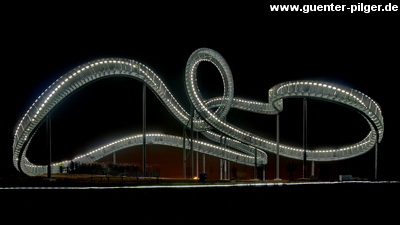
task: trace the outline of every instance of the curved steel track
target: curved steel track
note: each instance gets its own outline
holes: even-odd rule
[[[277,145],[274,140],[269,140],[246,131],[226,122],[225,118],[231,107],[252,112],[273,115],[283,110],[283,100],[287,98],[312,98],[329,101],[352,108],[361,114],[369,125],[370,130],[366,137],[354,144],[334,149],[307,149],[307,160],[322,161],[331,161],[345,159],[360,155],[372,149],[376,143],[382,140],[384,128],[382,113],[378,104],[368,96],[354,89],[330,83],[315,81],[291,81],[278,84],[269,89],[269,99],[268,103],[235,98],[232,74],[226,61],[219,53],[211,49],[201,48],[192,53],[187,62],[185,74],[185,85],[187,93],[196,113],[193,123],[193,128],[211,140],[220,142],[222,134],[226,139],[226,147],[200,141],[194,141],[193,150],[246,165],[265,165],[267,161],[267,152],[277,153]],[[147,66],[134,60],[119,58],[105,58],[82,64],[59,78],[52,84],[37,98],[17,125],[14,136],[13,149],[13,159],[14,165],[18,170],[30,175],[44,174],[47,170],[47,165],[36,165],[30,162],[26,155],[30,143],[40,125],[46,118],[53,108],[75,91],[101,78],[117,76],[128,76],[146,84],[176,119],[185,126],[190,120],[190,114],[182,107],[159,77]],[[203,99],[197,84],[197,68],[203,62],[208,62],[216,66],[220,73],[224,84],[224,91],[223,96],[207,100]],[[83,155],[52,164],[52,170],[56,171],[60,163],[67,167],[71,160],[78,162],[92,162],[104,157],[116,151],[129,147],[143,144],[143,135],[135,135],[122,138],[99,148],[87,151]],[[146,134],[146,143],[172,146],[182,148],[184,138],[165,134]],[[281,144],[279,148],[280,155],[296,159],[303,159],[303,149]],[[186,140],[185,147],[189,147],[189,140]]]

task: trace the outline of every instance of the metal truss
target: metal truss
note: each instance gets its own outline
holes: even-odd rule
[[[330,161],[346,159],[360,155],[372,149],[376,143],[380,142],[383,136],[384,126],[381,109],[377,103],[366,95],[356,90],[346,87],[329,83],[316,81],[293,81],[281,83],[274,86],[269,90],[269,103],[246,100],[234,97],[234,86],[231,71],[225,59],[217,52],[211,49],[201,48],[192,53],[187,62],[185,74],[185,87],[192,105],[197,112],[193,122],[193,129],[218,144],[207,143],[200,141],[194,141],[193,150],[231,161],[247,165],[266,165],[268,152],[277,154],[277,143],[273,140],[269,140],[246,131],[226,122],[225,118],[231,107],[252,112],[273,115],[283,110],[283,100],[287,98],[314,98],[348,106],[357,111],[365,118],[371,129],[367,136],[362,140],[351,145],[330,149],[307,149],[307,160],[320,161]],[[119,58],[107,58],[92,61],[79,66],[59,78],[46,89],[34,102],[17,125],[14,136],[13,149],[13,161],[16,169],[30,175],[34,175],[46,173],[48,165],[36,165],[30,162],[26,156],[29,145],[35,133],[52,109],[71,94],[88,84],[102,78],[121,76],[131,77],[144,83],[155,94],[174,117],[184,125],[188,124],[191,115],[182,107],[159,77],[147,66],[134,60]],[[203,62],[209,62],[216,66],[220,73],[224,84],[224,92],[222,97],[210,99],[203,99],[196,82],[198,65]],[[143,144],[143,134],[123,138],[96,149],[88,151],[77,157],[60,162],[55,162],[51,165],[53,171],[57,171],[59,165],[68,166],[71,161],[80,162],[93,162],[119,150],[129,147]],[[189,148],[188,140],[184,142],[184,138],[165,134],[146,134],[146,144],[155,144]],[[279,145],[281,155],[296,159],[302,159],[304,150],[286,145]],[[226,147],[221,147],[218,143],[222,137],[226,139]]]

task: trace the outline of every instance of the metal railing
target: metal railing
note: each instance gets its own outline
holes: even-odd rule
[[[185,76],[186,88],[189,98],[196,111],[196,116],[193,122],[193,129],[216,143],[214,144],[198,141],[194,141],[193,150],[246,165],[265,165],[267,161],[267,152],[277,153],[277,145],[275,141],[260,137],[226,122],[225,118],[230,108],[234,108],[263,114],[274,115],[283,110],[283,100],[287,98],[300,97],[320,99],[351,107],[361,113],[367,121],[371,130],[364,139],[351,145],[332,149],[319,149],[307,150],[308,160],[325,161],[345,159],[357,156],[364,153],[373,148],[376,142],[380,142],[383,136],[384,127],[382,113],[378,104],[368,96],[354,89],[324,82],[308,81],[293,81],[281,83],[272,87],[269,91],[269,102],[265,103],[238,98],[234,98],[233,89],[233,78],[228,64],[220,54],[212,49],[203,48],[195,51],[188,59]],[[75,91],[96,80],[102,78],[116,76],[125,76],[134,78],[146,84],[181,124],[186,125],[190,119],[190,114],[182,107],[159,77],[148,67],[134,60],[118,58],[106,58],[92,61],[81,65],[62,76],[52,84],[37,98],[17,125],[14,135],[13,150],[13,161],[16,168],[29,175],[41,174],[46,173],[47,165],[36,165],[30,162],[26,156],[29,144],[38,128],[53,108]],[[202,98],[196,82],[197,68],[202,62],[209,62],[216,66],[220,73],[224,82],[224,93],[222,97],[207,100]],[[140,134],[120,139],[94,150],[90,150],[80,156],[60,162],[52,163],[52,170],[57,171],[59,163],[66,167],[70,161],[92,162],[119,150],[129,147],[143,144],[143,135]],[[146,134],[146,144],[155,144],[166,145],[181,148],[190,146],[188,139],[183,144],[183,138],[166,134]],[[280,149],[280,154],[292,158],[303,159],[303,149],[281,144]],[[215,129],[226,138],[226,148],[218,145],[221,135],[214,132]],[[257,163],[254,156],[257,151]],[[213,112],[211,108],[218,108]]]

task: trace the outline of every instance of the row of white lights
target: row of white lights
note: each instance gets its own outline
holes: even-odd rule
[[[283,85],[277,89],[277,93],[284,89],[282,88],[287,88],[294,85],[296,86],[299,85],[308,85],[321,87],[331,89],[340,92],[349,96],[353,98],[365,107],[367,107],[363,101],[353,94],[347,90],[340,88],[334,86],[329,84],[316,82],[311,82],[303,81],[305,82],[299,81],[301,82],[294,82],[296,83],[290,82],[288,83]],[[367,97],[376,107],[380,113],[381,115],[381,110],[377,103],[372,99],[368,96],[356,90],[353,91],[355,91],[362,95],[362,97]]]
[[[174,108],[174,112],[175,112],[179,113],[181,117],[185,120],[189,120],[189,119],[188,115],[183,113],[185,111],[181,105],[179,103],[174,97],[167,87],[162,81],[151,69],[146,66],[142,64],[139,69],[139,71],[152,81],[153,85],[157,88],[159,88],[155,85],[157,85],[154,79],[157,79],[160,85],[161,88],[161,85],[168,94],[170,98],[168,98],[165,100],[172,104],[170,105]],[[152,78],[148,75],[146,71],[141,69],[143,67],[153,75]],[[179,110],[176,106],[176,104],[179,108]]]
[[[120,64],[131,66],[135,68],[138,67],[134,64],[125,61],[115,60],[101,60],[103,61],[96,62],[86,66],[79,69],[71,75],[63,80],[49,95],[41,106],[37,110],[34,116],[34,118],[30,121],[34,122],[38,115],[40,114],[41,110],[45,108],[46,104],[57,91],[65,84],[70,80],[79,74],[87,69],[100,65],[109,63]],[[146,70],[153,74],[153,78],[158,79],[159,83],[163,86],[173,100],[180,109],[179,111],[175,105],[176,104],[172,104],[174,111],[179,113],[185,120],[189,120],[188,116],[182,113],[184,111],[182,107],[176,100],[171,93],[166,87],[163,82],[159,79],[151,69],[143,65],[140,64],[139,71],[152,81],[155,86],[156,84],[153,79],[152,80],[145,70],[141,69],[140,67],[146,68]],[[22,125],[22,123],[33,107],[37,108],[35,105],[48,91],[50,89],[63,77],[61,77],[54,82],[39,96],[28,110],[17,127],[14,138],[16,138],[18,132]],[[86,153],[85,155],[77,157],[78,159],[92,153]],[[98,151],[102,149],[93,150],[92,154],[93,153]],[[233,153],[233,151],[228,150],[228,152]],[[28,127],[27,131],[31,130]],[[25,134],[25,141],[27,137]],[[108,145],[116,144],[112,143]],[[241,155],[247,157],[249,156]],[[58,164],[53,164],[56,165]]]
[[[255,148],[257,150],[258,154],[263,155],[267,156],[265,155],[267,154],[263,151],[252,146],[248,145],[243,145],[250,149],[252,149],[254,151]],[[214,136],[214,138],[218,139],[222,137],[221,136],[213,132],[209,131],[207,131],[208,134]],[[229,138],[230,137],[223,137],[225,138],[231,142],[234,142],[238,144],[243,144],[243,143],[237,140]],[[253,155],[254,155],[254,153],[250,153]]]
[[[39,108],[36,107],[37,102],[54,86],[58,83],[60,79],[63,79],[64,75],[59,78],[54,82],[47,88],[41,94],[34,102],[27,111],[24,115],[16,129],[14,136],[15,141],[16,140],[19,129],[21,129],[22,125],[22,123],[29,114],[33,107],[37,108],[37,110],[34,116],[31,120],[31,122],[35,122],[35,120],[41,111],[43,109],[44,109],[47,103],[51,98],[62,86],[82,72],[90,68],[97,67],[95,66],[111,63],[126,65],[131,66],[135,68],[138,67],[134,64],[129,62],[118,60],[100,60],[102,61],[95,62],[81,68],[74,72],[70,75],[65,78],[48,96]],[[25,134],[23,138],[23,142],[27,140],[27,134]],[[27,131],[30,131],[30,128],[28,126]]]
[[[60,88],[77,75],[88,69],[99,65],[112,63],[117,64],[127,65],[135,68],[139,67],[139,71],[152,81],[153,85],[158,89],[155,79],[159,82],[161,88],[161,85],[170,97],[165,100],[171,104],[174,112],[176,112],[187,121],[189,120],[188,114],[176,100],[162,81],[151,69],[134,61],[136,64],[130,62],[118,60],[102,60],[90,64],[79,69],[71,75],[62,80],[47,97],[42,105],[38,109],[36,105],[39,99],[43,97],[45,93],[50,92],[50,89],[57,84],[62,77],[58,79],[45,90],[35,101],[23,117],[16,130],[14,138],[17,138],[17,134],[22,125],[22,123],[34,106],[37,110],[32,120],[33,123],[37,117],[45,107],[47,103],[51,98]],[[265,144],[276,146],[276,143],[266,140],[239,129],[223,121],[205,107],[197,94],[195,87],[195,82],[192,78],[191,82],[191,86],[196,99],[201,103],[201,107],[211,118],[222,126],[227,128],[240,135],[251,137],[256,140]],[[283,88],[298,84],[303,85],[312,85],[332,89],[341,92],[354,98],[361,104],[366,107],[363,101],[348,91],[324,83],[308,82],[298,82],[294,83],[288,83],[280,87],[277,92],[281,91]],[[350,150],[370,143],[372,141],[368,139],[349,147],[332,150],[316,150],[311,152],[324,153]],[[132,137],[119,140],[80,156],[74,158],[74,160],[91,155],[105,148],[127,140],[133,138],[137,138],[142,135],[137,135]],[[253,157],[227,149],[222,147],[199,141],[200,144],[247,158],[253,158]],[[268,104],[240,99],[235,99],[235,101],[251,104],[262,105],[268,105]],[[210,59],[199,59],[193,64],[196,65],[203,61],[208,61],[215,65],[221,74],[220,68]],[[303,149],[290,147],[281,145],[282,150],[283,149],[294,151],[304,151]],[[377,108],[381,113],[381,110],[377,104],[369,97],[365,95]],[[195,65],[191,69],[191,77],[193,78]],[[149,134],[152,135],[162,135],[160,134]],[[151,78],[148,72],[153,76]],[[233,141],[238,141],[233,139],[229,139]],[[61,163],[65,163],[69,161],[64,161]],[[28,126],[27,131],[30,130]],[[27,136],[25,134],[25,141]],[[363,97],[365,96],[360,92]],[[56,163],[52,165],[58,165]]]
[[[208,110],[205,110],[206,113],[224,126],[238,134],[252,137],[256,140],[268,145],[276,146],[276,143],[267,140],[256,136],[251,135],[251,134],[241,130],[234,127],[229,124],[225,123],[218,118],[213,113]],[[361,104],[365,106],[363,102],[351,93],[343,89],[330,85],[322,83],[310,82],[297,82],[295,83],[290,83],[283,85],[279,88],[277,92],[282,88],[298,84],[303,85],[311,85],[329,88],[343,93],[352,97],[356,99]],[[307,152],[320,153],[329,153],[346,151],[358,148],[363,145],[369,144],[371,142],[369,139],[356,144],[351,146],[337,149],[321,150],[306,150]],[[287,150],[300,152],[304,152],[304,149],[291,147],[283,145],[280,145],[280,148]],[[194,83],[193,76],[194,78],[193,72],[195,74],[194,65],[191,70],[192,76],[191,74],[192,81],[191,79],[191,84],[194,91]],[[195,66],[201,62],[206,61],[210,62],[214,64],[214,63],[208,60],[204,59],[200,59],[195,62]],[[240,101],[251,104],[262,104],[262,103],[250,101],[242,100]],[[193,93],[200,104],[202,102],[195,91]],[[367,96],[369,99],[375,103],[371,98]],[[202,108],[206,109],[203,104]],[[377,107],[380,112],[380,109],[377,105]]]
[[[35,112],[33,119],[31,121],[33,122],[37,116],[38,116],[42,109],[44,109],[46,104],[57,91],[65,84],[70,80],[80,73],[92,67],[94,67],[103,64],[111,63],[115,63],[129,65],[135,67],[137,66],[124,61],[117,60],[113,60],[107,61],[109,60],[103,60],[105,61],[101,61],[93,63],[84,67],[83,67],[64,79],[48,96],[45,100],[43,104],[38,108],[36,106],[36,104],[45,94],[47,92],[61,79],[64,77],[63,76],[58,79],[54,82],[47,88],[41,94],[34,102],[27,111],[24,115],[15,132],[15,138],[18,132],[18,131],[22,125],[22,121],[27,117],[29,113],[32,109],[34,107],[37,108],[36,114]]]
[[[72,159],[72,161],[77,161],[80,159],[94,155],[102,150],[123,142],[126,142],[132,140],[138,139],[144,137],[140,134],[136,135],[117,140],[113,142],[95,149],[86,153],[82,155],[80,155]],[[212,144],[206,142],[194,140],[194,143],[211,148],[226,152],[230,154],[236,155],[245,158],[251,159],[255,158],[223,147]],[[150,137],[171,137],[173,136],[162,134],[148,134],[145,136]],[[68,165],[71,160],[64,160],[64,161],[51,164],[51,166],[57,166],[61,164],[66,165]],[[25,165],[34,168],[36,168],[45,167],[43,166],[31,164],[27,164]]]
[[[111,63],[125,65],[130,66],[134,68],[138,68],[137,67],[138,62],[134,62],[137,64],[130,62],[118,60],[103,60],[101,61],[95,62],[88,65],[79,69],[64,79],[48,96],[39,108],[36,107],[37,102],[61,79],[63,78],[63,76],[58,79],[54,82],[47,88],[41,94],[34,102],[23,116],[18,125],[14,135],[14,139],[16,139],[18,132],[22,127],[22,123],[29,114],[33,107],[37,108],[36,112],[31,120],[33,123],[37,117],[44,108],[45,108],[46,104],[56,92],[70,80],[82,72],[90,68],[100,65]],[[188,120],[188,116],[182,113],[183,109],[182,107],[176,100],[171,93],[164,84],[157,76],[152,76],[160,82],[169,94],[173,100],[174,104],[172,106],[184,119]],[[143,73],[146,76],[155,84],[154,80],[150,78],[150,76],[143,70],[139,68],[139,71]],[[148,71],[154,75],[156,74],[149,68],[141,64],[140,67],[144,67]],[[24,142],[28,136],[27,135],[24,136]],[[177,105],[180,109],[178,110],[175,105]],[[26,131],[31,131],[28,127]]]

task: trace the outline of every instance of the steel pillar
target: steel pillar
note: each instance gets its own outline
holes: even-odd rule
[[[374,179],[377,180],[378,180],[378,176],[377,172],[378,168],[378,140],[376,140],[375,149],[375,164]]]
[[[266,179],[266,177],[265,174],[266,176],[265,171],[265,166],[266,168],[265,164],[262,168],[263,177],[263,181],[267,180]]]
[[[258,149],[254,148],[255,159],[254,168],[254,179],[257,179],[258,175],[257,174],[257,150]]]
[[[186,160],[187,159],[186,156],[186,126],[184,126],[183,129],[183,179],[186,179],[187,175],[186,174],[186,169],[187,165]]]
[[[219,169],[220,175],[220,180],[223,180],[223,161],[224,160],[220,159],[220,169],[219,167],[220,171]]]
[[[307,175],[307,151],[306,153],[307,147],[307,99],[305,98],[303,98],[303,152],[303,177],[304,179]]]
[[[227,179],[230,180],[230,161],[227,161]]]
[[[191,178],[195,177],[194,176],[194,172],[193,163],[194,165],[193,148],[194,132],[193,128],[194,128],[193,120],[194,116],[194,107],[195,106],[191,105],[190,110],[190,153],[191,159],[190,168]]]
[[[205,156],[206,158],[205,153],[202,153],[202,157],[203,155],[202,160],[202,172],[205,173],[206,172],[205,165]]]
[[[224,179],[223,178],[223,162],[221,158],[220,159],[220,164],[219,168],[220,176],[220,180]],[[223,136],[221,132],[220,137],[220,145],[222,148],[223,144]]]
[[[280,154],[280,118],[279,113],[277,113],[276,118],[276,144],[277,149],[276,160],[276,178],[274,179],[279,180],[280,178],[280,163],[279,165],[280,159],[279,160]]]
[[[48,114],[46,124],[47,142],[47,146],[49,155],[47,169],[47,178],[51,179],[52,174],[51,169],[52,154],[52,150],[51,133],[51,116],[49,115]]]
[[[314,177],[315,175],[315,161],[311,161],[311,176]]]
[[[200,152],[196,151],[196,177],[199,178],[199,153]],[[196,141],[198,141],[198,132],[196,132]]]
[[[142,113],[142,119],[143,137],[143,145],[142,156],[143,172],[142,176],[146,176],[147,171],[146,166],[147,168],[147,161],[146,156],[147,152],[146,139],[146,86],[144,82],[143,85],[143,91],[142,95],[143,97],[142,104],[143,102],[142,108],[143,112]]]

